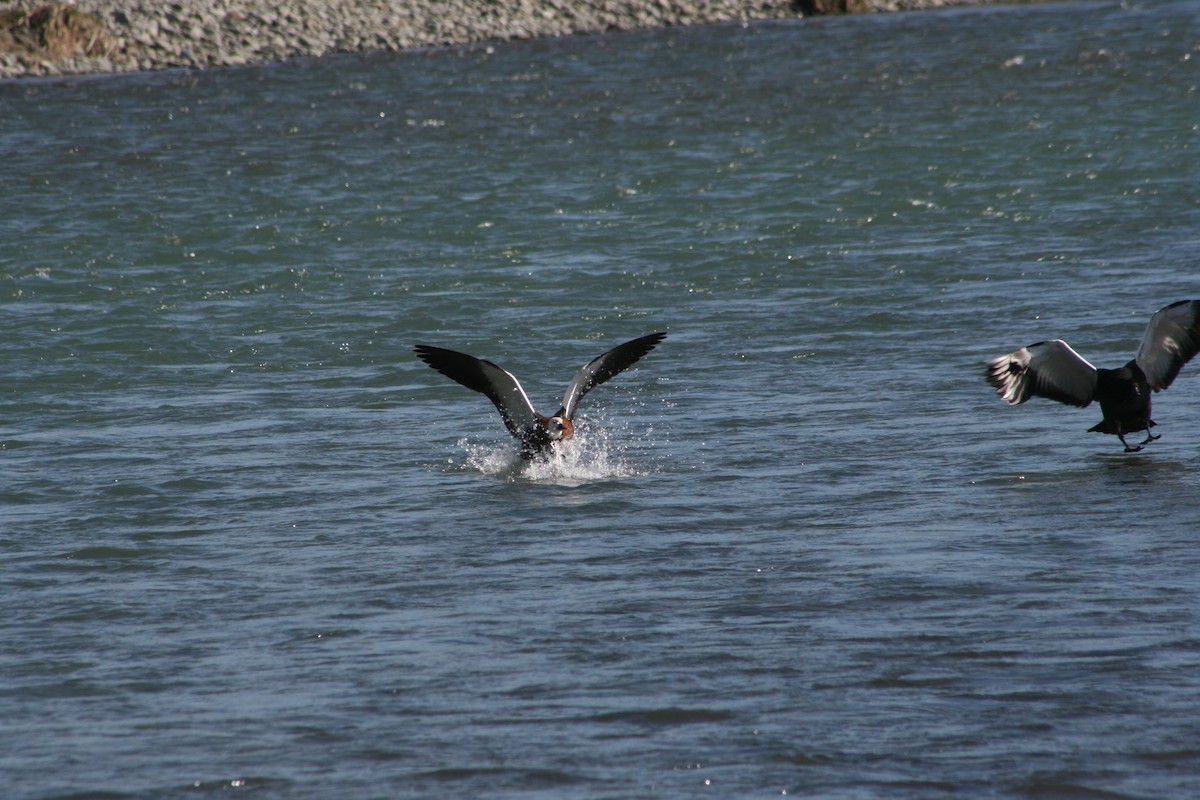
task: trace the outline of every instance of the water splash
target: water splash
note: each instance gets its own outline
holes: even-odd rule
[[[499,444],[471,442],[464,438],[457,443],[466,453],[466,460],[456,468],[468,471],[476,471],[485,475],[502,477],[509,481],[525,481],[558,485],[575,486],[597,481],[646,475],[652,470],[643,465],[632,463],[626,456],[626,451],[650,436],[649,428],[639,437],[630,437],[628,431],[593,428],[585,432],[577,432],[573,439],[559,443],[549,457],[527,461],[521,460],[516,443]]]

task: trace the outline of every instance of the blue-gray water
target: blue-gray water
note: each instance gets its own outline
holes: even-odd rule
[[[1100,415],[1042,400],[1009,409],[982,380],[982,361],[1044,338],[1062,337],[1100,367],[1125,363],[1154,309],[1200,293],[1200,2],[1054,4],[672,30],[240,69],[0,84],[0,794],[7,798],[161,798],[229,791],[266,798],[508,797],[1195,798],[1200,780],[1200,364],[1154,400],[1160,440],[1136,456],[1088,428]],[[577,445],[554,463],[523,470],[491,404],[422,365],[410,351],[416,341],[470,351],[515,371],[540,410],[553,411],[573,370],[609,346],[657,329],[670,332],[663,346],[585,400]]]

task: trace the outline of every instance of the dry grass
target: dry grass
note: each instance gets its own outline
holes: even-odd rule
[[[117,54],[118,44],[102,20],[67,4],[50,3],[26,10],[19,8],[0,11],[0,52],[22,53],[53,61],[79,56],[111,58]]]

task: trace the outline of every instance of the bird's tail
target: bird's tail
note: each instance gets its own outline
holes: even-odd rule
[[[1128,430],[1121,430],[1115,421],[1105,419],[1088,429],[1088,432],[1098,432],[1111,435],[1118,435],[1131,433],[1137,430],[1149,429],[1157,424],[1152,420],[1148,421],[1146,428],[1136,428]]]

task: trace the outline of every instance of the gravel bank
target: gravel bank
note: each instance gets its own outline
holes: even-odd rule
[[[183,68],[197,69],[344,52],[388,50],[663,26],[774,18],[793,18],[807,14],[885,11],[987,2],[983,0],[286,0],[40,0],[0,3],[0,78]]]

